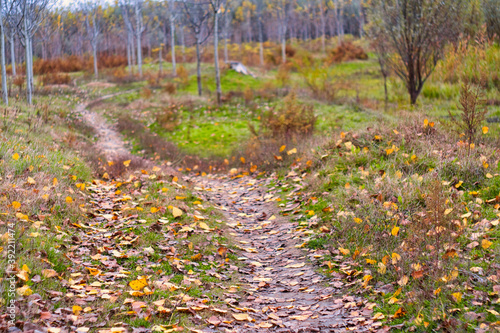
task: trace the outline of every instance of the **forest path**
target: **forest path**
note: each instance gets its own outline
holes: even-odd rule
[[[361,297],[357,297],[346,295],[344,283],[339,279],[328,279],[315,271],[310,259],[314,259],[315,251],[307,252],[301,249],[302,239],[308,236],[307,229],[299,228],[298,223],[280,215],[275,202],[277,195],[276,190],[270,190],[270,178],[258,179],[249,176],[239,177],[232,177],[220,175],[186,177],[198,191],[198,195],[209,201],[223,212],[231,234],[240,248],[239,259],[246,264],[239,269],[245,295],[237,304],[236,313],[232,316],[238,320],[232,323],[235,332],[339,332],[354,331],[359,332],[376,331],[379,324],[371,320],[374,303],[369,303]]]
[[[250,176],[238,177],[231,177],[223,175],[191,175],[184,177],[187,182],[191,183],[196,194],[203,198],[222,211],[226,218],[226,223],[239,249],[237,255],[244,265],[239,268],[240,285],[244,295],[229,297],[225,300],[231,309],[229,313],[213,316],[205,320],[206,326],[198,332],[337,332],[355,331],[359,332],[376,331],[380,328],[379,323],[372,320],[374,303],[370,303],[364,298],[347,295],[344,283],[339,279],[326,278],[317,272],[312,262],[316,253],[301,249],[302,239],[308,236],[307,230],[299,227],[297,222],[293,222],[286,217],[281,216],[275,202],[277,191],[269,189],[271,178],[258,179]],[[121,135],[100,115],[88,109],[87,105],[82,105],[77,108],[87,123],[95,129],[98,134],[97,146],[109,159],[129,153]],[[106,195],[113,192],[101,189],[97,191],[95,201],[100,202],[107,201]],[[113,96],[108,95],[91,104]]]

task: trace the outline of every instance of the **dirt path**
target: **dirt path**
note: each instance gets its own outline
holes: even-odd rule
[[[105,100],[121,94],[127,93],[131,91],[129,91],[106,95],[88,103],[78,105],[74,111],[78,113],[82,116],[83,120],[97,132],[98,140],[96,144],[98,149],[105,155],[108,160],[112,160],[117,157],[121,156],[125,156],[129,154],[129,152],[120,133],[117,132],[107,121],[103,116],[93,111],[89,110],[92,106],[96,105]]]
[[[232,179],[226,176],[214,176],[210,177],[193,177],[188,179],[202,189],[199,193],[223,211],[236,239],[240,244],[242,252],[239,257],[246,265],[240,269],[246,295],[245,299],[239,303],[238,307],[252,309],[246,313],[252,318],[245,322],[241,321],[237,322],[236,332],[337,332],[352,331],[361,332],[375,330],[377,325],[371,319],[373,306],[361,298],[341,294],[343,283],[339,280],[329,280],[317,273],[308,258],[307,252],[298,248],[302,241],[300,232],[296,232],[298,224],[278,215],[276,206],[273,202],[274,193],[268,193],[268,181],[245,177]]]
[[[315,332],[376,331],[379,326],[371,320],[374,305],[359,297],[347,295],[340,280],[329,280],[315,271],[307,252],[299,247],[303,234],[297,231],[298,224],[280,216],[273,200],[275,193],[268,193],[269,179],[259,180],[250,177],[232,178],[225,176],[193,176],[185,178],[201,196],[223,211],[227,219],[226,223],[232,230],[232,234],[241,250],[237,255],[244,264],[239,270],[245,295],[242,299],[230,299],[226,301],[232,309],[231,314],[221,318],[218,324],[211,324],[215,321],[207,320],[208,326],[201,332]],[[97,145],[109,159],[128,152],[122,137],[99,115],[80,105],[78,110],[90,126],[95,128],[99,136]],[[113,202],[114,188],[106,189],[101,186],[93,191],[93,202],[98,203],[97,209],[103,209],[102,202]],[[106,218],[120,210],[111,205],[105,209],[98,220],[99,228],[114,228]],[[81,241],[88,242],[96,241],[96,235],[89,234],[89,238]]]

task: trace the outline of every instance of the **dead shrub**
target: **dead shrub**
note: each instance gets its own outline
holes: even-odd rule
[[[164,129],[168,131],[174,131],[175,127],[179,125],[182,114],[182,111],[175,105],[171,105],[161,109],[161,110],[155,113],[155,119],[156,123]]]
[[[49,85],[61,85],[66,84],[64,85],[70,84],[71,80],[70,76],[67,74],[53,73],[49,73],[44,75],[40,78],[44,86]]]
[[[189,74],[187,70],[184,66],[180,65],[177,68],[177,75],[175,79],[175,81],[178,85],[180,88],[184,88],[188,86],[189,82]]]
[[[172,82],[168,82],[164,84],[163,89],[164,91],[170,95],[172,95],[176,94],[177,90],[176,85]]]
[[[481,89],[479,86],[473,86],[469,80],[465,80],[460,91],[460,103],[459,107],[460,113],[458,117],[453,115],[449,110],[449,114],[456,131],[460,136],[464,135],[465,137],[468,151],[470,152],[471,144],[475,143],[477,134],[481,129],[481,124],[485,121],[487,112],[487,102]]]
[[[337,47],[330,51],[328,58],[330,63],[339,63],[347,61],[356,60],[364,60],[368,59],[368,55],[361,46],[356,45],[350,41],[345,41],[340,43]]]
[[[152,96],[152,90],[147,87],[144,87],[142,90],[141,94],[144,99],[150,99]]]
[[[109,74],[108,81],[109,81],[113,83],[122,84],[133,82],[135,79],[133,76],[129,75],[130,74],[126,71],[125,67],[121,66],[123,67],[119,67],[112,70],[110,76]]]
[[[13,84],[19,89],[19,94],[21,94],[22,88],[25,82],[25,77],[21,75],[17,75],[13,80]]]
[[[243,97],[246,105],[250,104],[254,99],[254,94],[253,89],[249,88],[251,87],[246,87],[243,93]]]
[[[295,93],[292,92],[285,100],[283,105],[274,108],[261,117],[261,127],[267,132],[266,134],[272,137],[284,139],[286,141],[300,137],[310,136],[314,130],[316,119],[314,112],[313,106],[300,103],[297,99]]]
[[[288,83],[290,79],[290,74],[291,70],[290,65],[285,64],[281,64],[283,65],[280,65],[276,74],[276,80],[279,86],[283,88],[288,86]]]

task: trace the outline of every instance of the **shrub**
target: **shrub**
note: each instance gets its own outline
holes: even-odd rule
[[[368,59],[368,56],[364,50],[361,46],[356,45],[350,41],[345,41],[340,43],[337,47],[330,51],[329,58],[328,58],[330,63],[338,63],[346,61],[357,60],[364,60]]]
[[[163,87],[165,92],[169,94],[170,95],[174,95],[176,92],[177,91],[176,86],[175,84],[171,82],[166,82]]]
[[[155,117],[156,123],[164,129],[168,131],[174,131],[175,127],[179,125],[182,113],[176,105],[173,104],[168,106],[161,109],[160,111],[156,112]]]
[[[286,64],[281,64],[283,65],[280,65],[276,74],[276,80],[279,86],[282,87],[282,88],[287,86],[290,79],[290,66]]]
[[[44,86],[47,85],[56,85],[69,84],[71,80],[69,75],[67,74],[54,73],[51,73],[43,75],[41,79]]]
[[[253,90],[249,87],[247,86],[244,91],[243,93],[243,97],[245,101],[245,105],[246,103],[247,105],[252,102],[254,98],[254,94]]]
[[[306,105],[298,102],[295,93],[291,93],[285,100],[283,105],[276,107],[271,110],[261,118],[261,126],[268,132],[267,134],[275,138],[280,138],[286,141],[299,137],[308,136],[312,134],[314,130],[316,119],[312,105]]]
[[[452,114],[451,111],[448,111],[455,128],[459,135],[465,135],[468,151],[470,151],[471,144],[475,142],[477,133],[481,130],[481,126],[486,117],[487,111],[487,106],[484,94],[478,86],[473,86],[467,79],[463,84],[460,93],[460,106],[459,104],[460,115],[457,117]]]
[[[152,90],[146,87],[144,87],[141,94],[144,99],[148,99],[151,98],[152,94]]]
[[[306,63],[299,68],[299,72],[303,79],[315,98],[329,102],[334,102],[336,95],[336,90],[333,84],[333,74],[331,70],[327,67],[310,66]]]
[[[25,77],[21,75],[17,75],[13,80],[13,84],[19,89],[19,94],[21,94],[21,91],[23,86],[25,82]]]
[[[189,82],[189,74],[187,70],[184,66],[180,65],[177,68],[177,75],[175,79],[175,80],[179,86],[179,87],[184,88],[188,86]]]

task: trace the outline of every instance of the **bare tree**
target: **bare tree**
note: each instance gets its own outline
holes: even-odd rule
[[[33,37],[43,21],[45,16],[44,15],[49,8],[53,3],[52,0],[16,0],[12,7],[16,7],[13,12],[18,12],[20,20],[17,24],[18,31],[23,38],[22,42],[23,42],[25,49],[26,78],[27,96],[28,104],[32,105],[33,81]]]
[[[202,94],[201,69],[201,61],[200,46],[207,40],[210,35],[210,30],[205,29],[207,24],[210,17],[210,11],[208,7],[209,3],[203,0],[199,1],[194,0],[190,1],[186,0],[183,0],[185,17],[190,28],[195,36],[196,49],[197,67],[197,72],[198,94],[200,97]],[[203,37],[203,31],[207,31]]]
[[[81,3],[81,9],[84,16],[84,20],[87,39],[88,39],[91,46],[93,55],[94,74],[96,81],[98,78],[98,68],[97,49],[101,34],[101,28],[102,8],[99,0],[94,0]]]
[[[433,71],[438,61],[442,56],[442,52],[447,43],[454,41],[458,38],[461,31],[461,24],[460,15],[463,10],[464,0],[447,1],[437,0],[376,0],[370,8],[370,23],[375,25],[380,37],[387,41],[387,47],[384,52],[397,54],[397,57],[388,57],[387,66],[404,81],[410,97],[410,101],[412,105],[416,104],[417,99],[426,81]]]
[[[217,104],[220,105],[222,101],[222,91],[221,84],[219,63],[218,48],[219,38],[218,40],[219,24],[219,15],[226,1],[224,0],[209,0],[213,12],[214,20],[213,26],[214,26],[213,32],[214,40],[214,64],[215,68],[216,88],[216,96]]]

